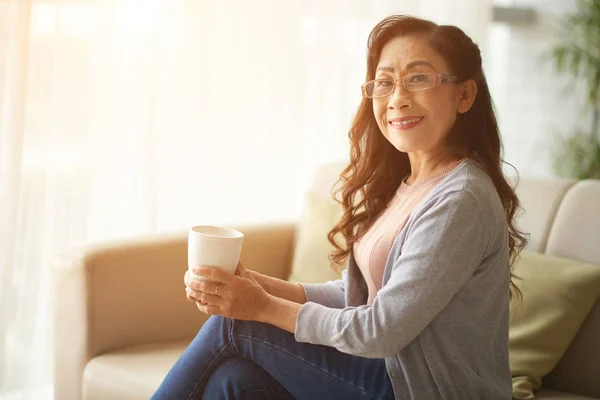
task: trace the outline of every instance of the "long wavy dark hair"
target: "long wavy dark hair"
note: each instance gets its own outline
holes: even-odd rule
[[[444,148],[447,153],[455,157],[472,159],[487,173],[493,182],[504,208],[508,225],[511,273],[510,278],[510,298],[521,297],[521,293],[515,283],[516,276],[512,272],[517,256],[527,243],[527,236],[515,225],[515,217],[521,206],[515,192],[503,174],[503,148],[491,97],[482,67],[482,61],[479,48],[462,30],[454,26],[438,25],[430,21],[402,15],[395,15],[386,18],[376,25],[368,38],[367,69],[366,80],[374,79],[376,69],[382,49],[387,42],[395,37],[412,34],[424,35],[433,49],[443,57],[449,66],[451,74],[457,76],[461,81],[474,80],[478,88],[475,100],[468,112],[459,115],[445,139]],[[328,234],[328,239],[336,249],[329,255],[333,266],[339,270],[347,259],[355,242],[362,237],[390,201],[401,182],[411,171],[408,154],[397,150],[382,134],[377,124],[373,111],[372,99],[363,98],[349,131],[350,148],[350,164],[341,172],[334,198],[343,205],[343,216]],[[336,239],[341,235],[344,239],[341,245]]]

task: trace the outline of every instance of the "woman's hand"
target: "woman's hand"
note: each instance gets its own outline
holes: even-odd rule
[[[209,281],[203,281],[191,279],[187,272],[185,278],[187,300],[195,301],[198,309],[209,315],[220,315],[225,317],[243,320],[259,320],[259,315],[266,310],[270,300],[270,296],[256,281],[249,270],[239,262],[234,276],[217,268],[203,267],[191,271]]]

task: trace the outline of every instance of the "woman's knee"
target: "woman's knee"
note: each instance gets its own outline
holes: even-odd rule
[[[206,322],[194,340],[194,345],[208,346],[212,343],[220,347],[224,345],[232,345],[231,350],[237,355],[252,359],[252,343],[270,343],[276,347],[285,348],[295,342],[294,335],[275,326],[254,321],[249,321],[232,319],[219,316],[211,316]]]
[[[254,321],[238,320],[215,315],[209,317],[200,330],[212,335],[222,337],[227,337],[231,338],[232,335],[239,335],[251,337],[262,338],[270,337],[278,334],[283,331],[274,326]]]
[[[238,335],[263,339],[280,337],[282,335],[291,335],[290,333],[272,325],[255,321],[235,320],[231,320],[231,333],[234,335]]]
[[[222,316],[216,315],[211,315],[206,321],[203,325],[204,326],[221,326],[228,323],[228,318]]]
[[[201,328],[198,335],[205,334],[209,333],[211,335],[223,337],[229,335],[230,325],[231,321],[227,318],[220,316],[213,315],[208,318],[204,323]]]

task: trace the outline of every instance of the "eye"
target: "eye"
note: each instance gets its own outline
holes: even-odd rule
[[[415,84],[427,82],[430,79],[428,74],[415,74],[411,76],[410,75],[409,83],[411,84]]]
[[[391,87],[393,87],[394,84],[392,80],[386,80],[380,79],[382,80],[376,80],[375,83],[375,87],[379,89],[379,88],[383,89]]]

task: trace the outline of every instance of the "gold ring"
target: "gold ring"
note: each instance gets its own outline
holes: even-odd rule
[[[214,295],[218,295],[218,293],[219,285],[217,285],[215,289],[215,291]]]

